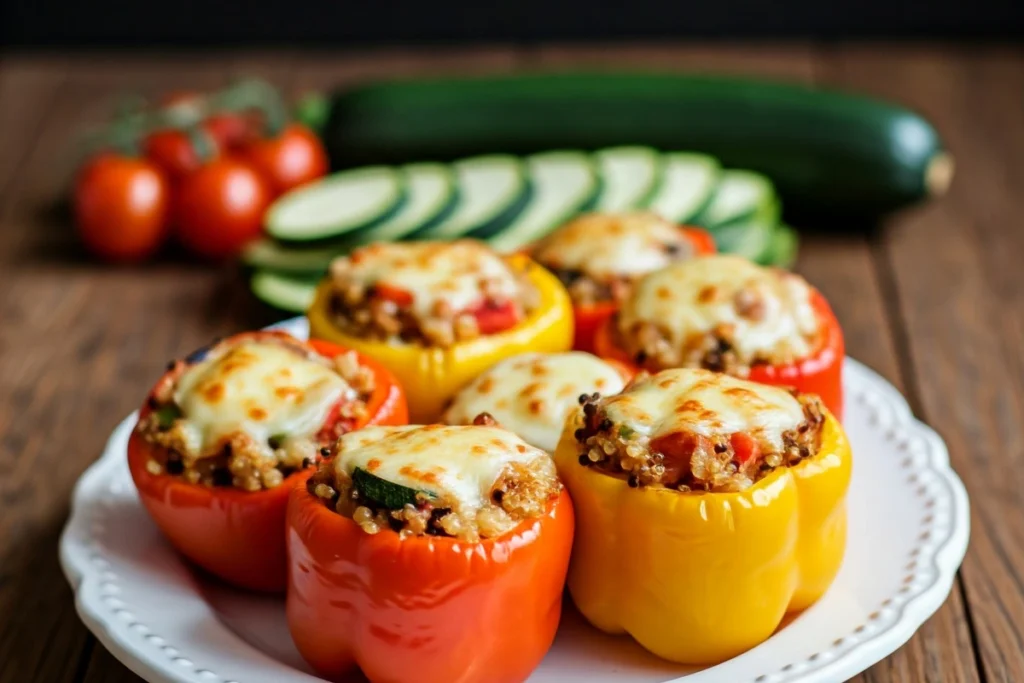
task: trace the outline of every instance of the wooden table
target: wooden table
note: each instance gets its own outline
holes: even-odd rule
[[[972,495],[973,540],[959,578],[946,604],[908,644],[855,681],[1024,681],[1024,342],[1024,50],[993,47],[789,46],[746,47],[603,47],[387,51],[352,54],[234,54],[15,56],[0,58],[0,683],[138,681],[88,634],[75,615],[71,592],[58,567],[56,547],[72,484],[99,452],[110,429],[133,408],[166,361],[218,335],[267,323],[265,313],[250,299],[235,268],[195,265],[173,257],[143,268],[108,268],[86,259],[75,244],[67,219],[51,208],[66,188],[75,129],[103,118],[116,94],[216,86],[237,75],[262,75],[293,92],[387,74],[468,70],[479,72],[573,63],[639,65],[764,75],[836,85],[914,105],[935,122],[958,161],[958,175],[947,197],[896,217],[876,236],[807,236],[797,268],[829,296],[846,331],[849,353],[882,373],[908,396],[915,412],[938,429],[949,445],[953,462]]]

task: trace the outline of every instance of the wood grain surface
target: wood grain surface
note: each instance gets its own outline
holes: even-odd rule
[[[937,428],[949,445],[952,461],[972,494],[972,542],[960,576],[947,603],[902,649],[853,680],[861,682],[1024,681],[1024,346],[1024,123],[1024,49],[930,46],[595,46],[570,47],[398,50],[344,54],[282,53],[143,55],[6,56],[0,59],[0,683],[113,683],[139,680],[97,644],[76,618],[72,593],[58,568],[56,546],[71,488],[82,470],[97,456],[110,429],[131,410],[167,360],[220,334],[266,324],[268,313],[251,299],[235,266],[197,265],[173,254],[142,268],[106,268],[83,257],[60,207],[75,160],[74,133],[103,119],[119,94],[217,86],[238,75],[261,75],[292,93],[387,75],[451,72],[493,72],[571,64],[627,65],[760,75],[839,86],[911,104],[935,122],[959,163],[957,177],[948,196],[893,218],[882,232],[840,236],[805,235],[797,268],[830,298],[846,332],[848,352],[883,374],[908,396],[916,413]]]

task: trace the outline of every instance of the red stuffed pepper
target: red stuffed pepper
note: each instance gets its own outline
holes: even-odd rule
[[[842,375],[844,344],[841,328],[825,298],[799,276],[778,269],[762,267],[740,257],[723,255],[692,259],[652,273],[639,281],[618,314],[604,322],[594,341],[599,356],[616,359],[653,372],[675,367],[700,367],[819,395],[832,413],[841,420],[843,408]]]
[[[198,566],[239,587],[268,592],[283,592],[286,581],[284,529],[288,494],[304,470],[312,468],[321,452],[342,434],[368,424],[403,424],[408,421],[404,394],[388,370],[371,360],[327,342],[301,342],[281,332],[252,332],[236,335],[174,362],[150,393],[128,445],[128,463],[143,505],[174,547]]]
[[[333,680],[358,668],[371,682],[455,683],[486,680],[492,683],[514,683],[525,680],[550,648],[558,625],[574,527],[573,505],[559,482],[551,457],[482,417],[475,426],[372,427],[341,437],[335,452],[305,484],[292,490],[288,511],[289,582],[286,605],[289,628],[300,653],[318,673]]]
[[[698,228],[679,226],[652,213],[636,212],[619,214],[592,213],[582,216],[561,227],[536,246],[533,252],[534,259],[556,274],[566,286],[573,301],[575,326],[574,349],[593,352],[594,336],[605,320],[614,314],[636,280],[646,274],[680,260],[716,253],[714,241],[708,233]]]

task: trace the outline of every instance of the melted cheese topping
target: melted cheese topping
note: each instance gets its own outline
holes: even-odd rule
[[[568,413],[576,406],[580,395],[598,392],[604,395],[619,393],[625,383],[616,369],[595,356],[580,351],[548,354],[527,353],[506,359],[485,372],[459,393],[445,415],[444,421],[450,424],[470,424],[479,413],[488,412],[505,428],[513,431],[529,443],[551,453],[556,447]]]
[[[779,450],[783,448],[782,434],[799,426],[805,419],[801,403],[787,390],[740,379],[727,375],[699,369],[674,369],[666,370],[633,383],[623,393],[603,401],[604,414],[615,423],[628,426],[640,435],[652,438],[682,432],[690,432],[708,437],[714,437],[743,432]]]
[[[514,463],[528,463],[539,457],[548,457],[545,453],[527,444],[514,434],[498,427],[474,426],[411,425],[395,427],[372,426],[343,435],[339,441],[334,461],[335,473],[351,475],[357,467],[387,481],[457,501],[462,511],[477,510],[489,502],[492,489],[507,464]]]
[[[549,268],[564,270],[579,271],[597,280],[608,280],[616,277],[641,275],[662,268],[675,261],[691,257],[695,249],[679,226],[651,213],[636,212],[619,214],[589,214],[573,220],[556,231],[540,244],[534,255],[537,260]]]
[[[635,287],[631,297],[623,306],[619,318],[620,330],[627,335],[636,323],[645,322],[654,323],[668,333],[670,344],[680,349],[694,336],[707,334],[721,325],[730,326],[735,349],[741,359],[749,360],[763,357],[797,359],[809,355],[814,349],[819,323],[811,302],[811,288],[801,277],[784,271],[761,267],[741,257],[720,255],[704,257],[678,263],[644,277]],[[757,316],[743,315],[736,301],[743,296],[749,296],[763,302]]]
[[[511,299],[517,296],[518,286],[514,273],[502,258],[483,244],[472,240],[449,242],[376,243],[355,251],[350,256],[337,259],[331,266],[332,274],[349,282],[355,282],[368,289],[376,284],[384,284],[409,293],[413,298],[412,308],[416,315],[424,318],[435,315],[435,307],[440,303],[446,304],[454,314],[472,308],[484,299],[484,283],[488,292],[497,298]]]
[[[197,363],[184,372],[176,386],[174,400],[182,412],[186,427],[199,452],[219,449],[222,440],[241,430],[264,446],[272,436],[283,435],[289,438],[311,437],[319,432],[333,407],[344,398],[356,398],[356,393],[339,374],[326,365],[307,358],[283,345],[271,342],[248,341],[230,348],[224,353]]]

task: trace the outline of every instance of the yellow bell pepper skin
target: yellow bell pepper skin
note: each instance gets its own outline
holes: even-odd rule
[[[444,348],[385,342],[350,336],[335,327],[328,314],[331,295],[331,284],[327,280],[319,286],[313,303],[307,314],[310,325],[310,336],[343,345],[381,362],[396,376],[406,392],[411,422],[423,424],[436,421],[450,398],[461,388],[500,360],[524,352],[557,352],[569,350],[573,337],[572,304],[567,292],[555,276],[523,255],[517,254],[507,258],[512,268],[526,271],[526,276],[539,293],[539,304],[523,321],[507,331],[482,336]]]
[[[840,567],[845,550],[847,529],[845,498],[851,475],[851,450],[845,434],[837,420],[830,414],[822,436],[822,449],[818,455],[791,468],[801,506],[800,523],[797,551],[800,581],[787,611],[797,611],[807,608],[821,597],[831,584]]]
[[[820,453],[791,468],[780,468],[744,492],[695,494],[655,488],[630,488],[626,481],[579,464],[572,419],[568,423],[554,458],[574,503],[578,520],[567,586],[578,609],[596,627],[611,634],[627,633],[650,652],[670,661],[698,665],[716,664],[741,653],[769,638],[787,612],[804,608],[822,595],[836,575],[845,549],[846,516],[845,499],[851,472],[851,451],[841,427],[831,414],[827,414]]]

